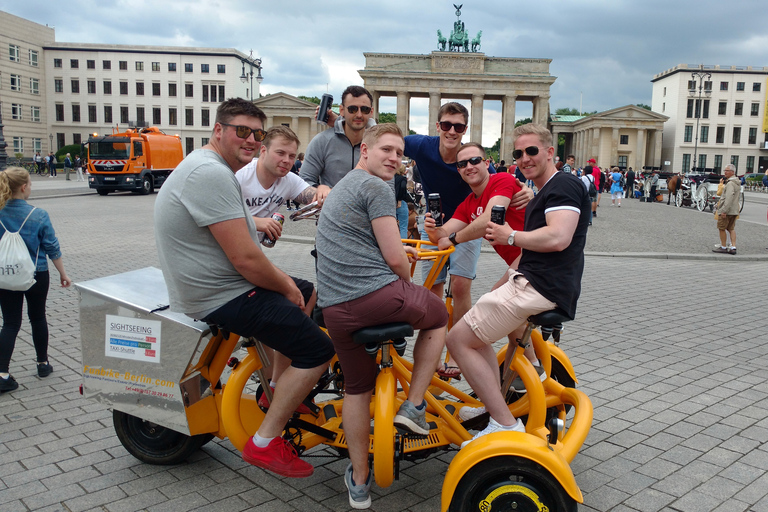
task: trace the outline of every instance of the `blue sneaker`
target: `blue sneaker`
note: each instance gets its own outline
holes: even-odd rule
[[[351,462],[345,470],[345,484],[348,490],[349,500],[350,506],[354,509],[368,509],[371,505],[370,489],[372,484],[372,469],[370,470],[366,483],[357,485],[352,478],[353,471]]]

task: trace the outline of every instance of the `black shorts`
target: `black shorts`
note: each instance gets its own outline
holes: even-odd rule
[[[269,347],[274,349],[291,359],[293,367],[304,369],[314,368],[327,363],[334,356],[334,350],[331,340],[309,316],[297,306],[280,293],[257,287],[230,301],[201,320],[205,322],[215,324],[226,330],[244,337],[254,337]],[[313,287],[311,282],[293,278],[306,301],[312,295]]]

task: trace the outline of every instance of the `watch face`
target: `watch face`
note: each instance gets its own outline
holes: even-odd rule
[[[514,238],[515,234],[513,233],[509,235],[508,240],[508,245],[514,245]]]

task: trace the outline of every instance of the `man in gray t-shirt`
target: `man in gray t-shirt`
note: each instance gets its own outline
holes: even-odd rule
[[[154,215],[156,243],[163,273],[168,289],[172,309],[207,322],[244,337],[256,337],[263,343],[287,356],[293,363],[282,375],[293,385],[278,387],[268,410],[255,435],[240,448],[246,462],[288,477],[307,477],[313,473],[313,466],[299,458],[295,451],[281,436],[287,421],[324,372],[334,351],[327,336],[302,310],[304,299],[294,280],[271,263],[260,249],[255,224],[243,200],[241,189],[234,173],[254,158],[265,135],[263,126],[266,116],[258,107],[242,99],[229,99],[219,106],[213,131],[209,144],[187,156],[165,182],[157,198]]]
[[[326,199],[318,224],[316,239],[317,253],[318,301],[344,373],[346,394],[342,414],[351,463],[345,475],[353,508],[364,508],[369,502],[370,475],[368,467],[368,432],[370,428],[370,400],[375,381],[375,363],[366,353],[363,346],[352,341],[352,333],[364,327],[396,322],[407,322],[420,331],[414,350],[414,370],[408,397],[395,416],[395,425],[415,433],[429,434],[424,397],[443,347],[448,316],[445,307],[438,297],[425,288],[411,283],[409,258],[402,244],[395,214],[394,194],[385,181],[391,180],[401,164],[404,145],[402,133],[395,124],[382,124],[368,129],[362,140],[358,165],[338,182]]]

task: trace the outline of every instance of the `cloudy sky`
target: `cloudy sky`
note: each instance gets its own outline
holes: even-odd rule
[[[427,54],[436,48],[436,29],[448,34],[456,18],[453,0],[386,0],[375,2],[336,0],[107,0],[24,0],[0,0],[0,9],[38,23],[56,27],[56,41],[113,44],[136,44],[235,48],[247,54],[250,50],[263,59],[263,95],[281,91],[296,95],[319,96],[328,91],[337,99],[346,85],[363,83],[356,71],[365,67],[364,51]],[[552,58],[550,73],[558,78],[551,89],[551,111],[564,107],[601,111],[629,104],[651,104],[651,80],[653,75],[681,63],[768,66],[768,11],[765,0],[733,0],[729,2],[710,0],[540,0],[525,2],[512,0],[463,0],[462,18],[470,35],[483,30],[481,51],[492,57]],[[485,102],[483,145],[491,146],[499,136],[501,102]],[[411,128],[426,133],[426,98],[411,103]],[[518,118],[530,116],[530,103],[519,102],[516,111]],[[381,98],[381,111],[395,111],[395,98]]]

